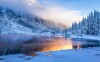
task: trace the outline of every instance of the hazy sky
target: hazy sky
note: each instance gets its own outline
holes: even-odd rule
[[[71,26],[72,22],[78,21],[77,22],[81,21],[82,17],[89,15],[87,14],[89,13],[95,9],[98,10],[100,10],[99,4],[100,6],[100,0],[0,0],[0,6],[8,7],[15,10],[20,12],[24,12],[28,13],[35,14],[45,19],[51,20],[58,23],[62,23],[67,26]]]

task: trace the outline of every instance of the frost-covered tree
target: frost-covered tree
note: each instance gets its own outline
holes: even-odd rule
[[[72,24],[71,31],[70,32],[75,35],[100,35],[100,12],[95,10],[93,11],[95,12],[91,12],[87,17],[83,18],[81,22],[77,23],[76,22]]]

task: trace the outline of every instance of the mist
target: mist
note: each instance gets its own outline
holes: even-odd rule
[[[81,21],[81,20],[83,16],[82,14],[81,16],[81,11],[75,10],[71,10],[64,8],[60,6],[61,7],[57,6],[54,6],[50,5],[46,6],[42,4],[40,4],[42,3],[37,0],[0,0],[0,6],[5,8],[9,8],[13,10],[18,12],[23,13],[33,14],[45,19],[47,19],[53,21],[57,23],[59,23],[63,24],[67,26],[71,26],[72,23],[76,21],[77,22]]]

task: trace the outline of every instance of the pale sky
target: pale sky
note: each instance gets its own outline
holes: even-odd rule
[[[81,21],[82,19],[82,17],[86,16],[92,11],[95,9],[98,10],[100,10],[99,4],[100,6],[100,0],[0,0],[0,6],[2,6],[10,8],[20,12],[24,12],[33,14],[38,15],[38,16],[43,18],[46,19],[51,20],[58,23],[61,23],[67,26],[71,26],[72,23],[76,21],[77,22]]]

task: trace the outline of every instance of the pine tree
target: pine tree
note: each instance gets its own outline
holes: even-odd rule
[[[72,34],[77,35],[100,35],[100,12],[95,10],[93,11],[95,12],[92,12],[86,17],[82,19],[82,21],[77,24],[76,22],[74,23],[73,23],[71,28],[72,30],[71,29]]]

